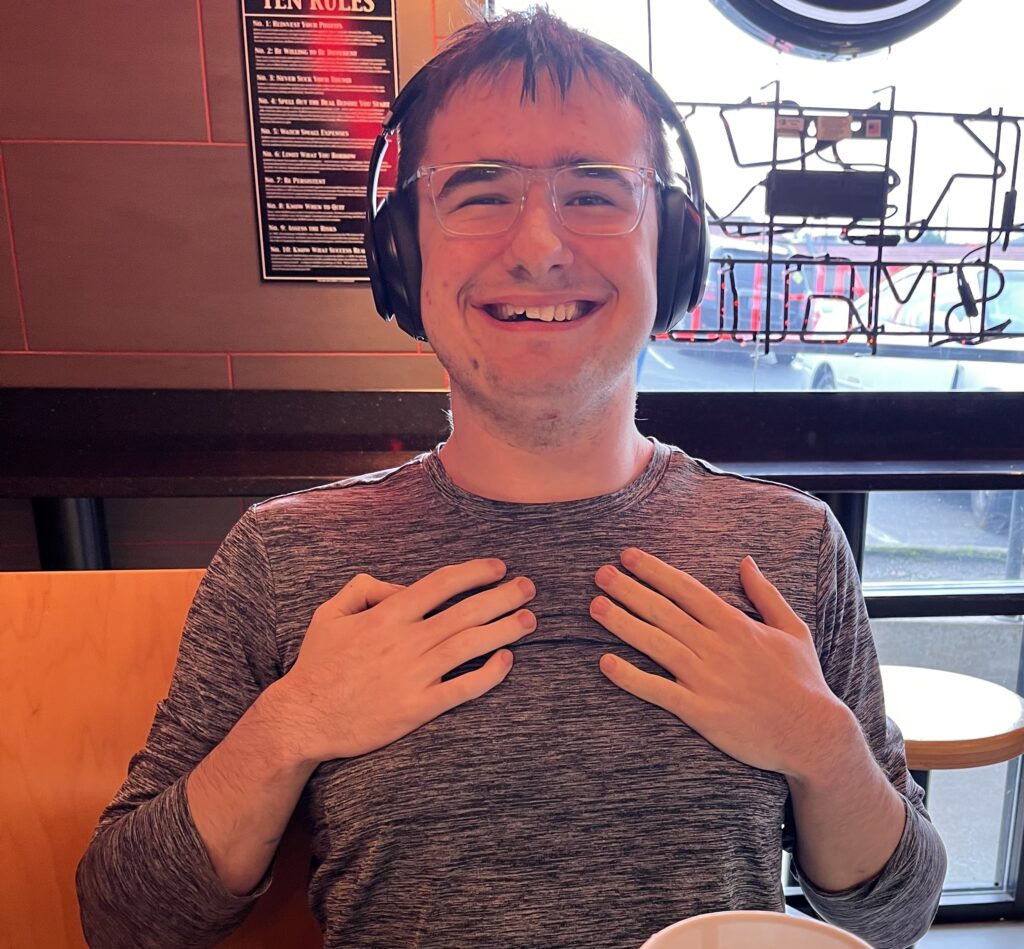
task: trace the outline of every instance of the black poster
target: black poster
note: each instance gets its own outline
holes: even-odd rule
[[[395,21],[392,0],[242,0],[251,136],[264,280],[354,281],[367,279],[362,237],[366,208],[366,185],[370,154],[383,118],[395,96],[397,86]],[[389,162],[385,162],[383,185],[391,182]]]

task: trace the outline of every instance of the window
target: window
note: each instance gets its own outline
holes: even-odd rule
[[[1024,492],[876,492],[869,495],[862,575],[879,660],[882,664],[925,667],[975,676],[1017,692],[1024,690],[1024,618],[1018,612],[977,614],[975,604],[997,604],[1006,592],[1024,593],[1022,577],[1022,540],[1024,536]],[[1012,859],[1021,830],[1014,825],[1022,780],[1019,759],[1001,765],[931,773],[928,809],[946,844],[949,860],[945,890],[966,899],[1010,897],[1014,879]],[[960,597],[958,605],[943,616],[943,598]],[[915,616],[914,600],[931,607]]]
[[[909,590],[955,592],[957,587],[991,584],[993,593],[1004,585],[1021,581],[1021,538],[1017,535],[1011,548],[1010,526],[1015,504],[1019,521],[1024,513],[1024,492],[998,491],[914,491],[910,492],[880,491],[869,494],[867,524],[862,575],[865,593],[905,592]]]
[[[998,893],[1007,887],[1010,877],[1007,860],[1014,831],[1014,818],[1020,775],[1019,758],[1002,764],[951,771],[931,771],[928,792],[928,810],[946,845],[949,862],[945,884],[946,892]],[[882,664],[933,668],[966,674],[991,681],[1017,692],[1020,688],[1024,622],[1020,616],[987,616],[889,618],[872,620],[872,630]]]
[[[638,366],[639,388],[658,391],[790,391],[835,389],[849,391],[1024,391],[1024,334],[1024,310],[1024,224],[1016,222],[1004,253],[999,240],[989,253],[1007,282],[995,300],[991,278],[984,302],[980,267],[967,270],[967,281],[945,280],[935,319],[929,320],[928,279],[919,281],[912,304],[877,334],[870,333],[873,295],[870,268],[876,249],[849,243],[841,226],[825,227],[821,219],[780,236],[771,272],[752,258],[765,254],[763,235],[737,232],[737,222],[765,219],[763,163],[772,157],[773,111],[742,109],[728,113],[740,161],[750,167],[739,167],[717,110],[709,107],[688,119],[701,158],[709,207],[733,222],[724,230],[712,227],[712,267],[707,291],[698,311],[684,320],[674,338],[651,341]],[[729,103],[772,101],[778,81],[780,97],[810,108],[888,108],[888,86],[894,87],[896,109],[971,113],[1003,108],[1008,115],[1024,116],[1024,86],[1014,80],[1018,40],[1015,31],[997,29],[999,22],[1015,22],[1015,0],[962,3],[924,32],[886,51],[839,63],[783,55],[741,32],[709,3],[681,4],[667,0],[634,0],[612,5],[553,0],[554,11],[649,66],[670,95],[682,102]],[[911,282],[926,260],[954,266],[977,249],[985,233],[958,229],[986,225],[990,201],[998,222],[1006,194],[1016,187],[1020,141],[1008,124],[998,151],[1008,170],[992,179],[995,127],[926,117],[894,120],[891,153],[864,139],[841,141],[832,155],[820,150],[811,156],[835,171],[839,159],[860,170],[889,166],[901,177],[886,199],[909,220],[929,220],[925,231],[903,230],[899,247],[885,251],[889,276]],[[986,321],[946,322],[951,307],[963,315],[960,286],[969,283],[975,302],[987,304]],[[1005,322],[1001,338],[978,343],[977,334]],[[981,57],[988,68],[967,73],[958,66]],[[529,5],[508,1],[494,4],[500,11]],[[795,257],[816,258],[816,263],[784,264]],[[906,336],[890,348],[885,344],[894,332]]]

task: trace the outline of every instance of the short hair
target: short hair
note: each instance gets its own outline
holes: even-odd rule
[[[455,31],[423,69],[423,87],[399,126],[398,182],[404,182],[416,172],[423,156],[430,124],[458,88],[476,78],[496,78],[513,63],[522,65],[521,102],[536,101],[538,75],[544,70],[564,99],[577,76],[601,79],[624,101],[637,107],[647,127],[647,147],[654,169],[664,182],[671,181],[671,164],[663,130],[664,106],[652,95],[640,75],[641,67],[622,52],[573,28],[544,8],[533,7],[524,12],[511,12],[496,20],[479,19]]]

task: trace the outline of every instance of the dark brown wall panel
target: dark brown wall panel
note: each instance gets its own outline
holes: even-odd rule
[[[245,505],[237,498],[123,498],[105,500],[104,505],[110,544],[135,545],[151,543],[176,544],[219,544],[244,512]]]
[[[446,388],[444,371],[433,355],[383,356],[233,356],[234,387],[240,389],[297,389],[375,391],[404,390],[434,390]]]
[[[212,389],[230,389],[227,356],[200,356],[186,355],[174,356],[121,354],[115,355],[77,354],[0,353],[0,387],[165,388]]]
[[[0,61],[3,65],[3,80],[0,84],[0,138],[207,140],[202,83],[198,19],[195,4],[186,0],[171,2],[139,2],[135,0],[79,0],[73,3],[4,3],[0,41]]]
[[[0,349],[20,350],[24,348],[23,334],[20,321],[14,256],[10,238],[10,226],[5,195],[3,153],[0,149]]]
[[[301,352],[415,351],[415,342],[376,316],[367,286],[261,281],[248,148],[229,146],[16,144],[5,146],[12,212],[17,224],[18,260],[31,348],[54,351]]]
[[[6,547],[0,544],[0,571],[7,572],[13,572],[36,571],[40,569],[40,565],[35,543],[29,545]]]
[[[206,57],[205,61],[213,137],[214,141],[236,142],[249,140],[249,132],[240,4],[218,0],[202,0],[202,25]]]
[[[31,503],[27,500],[0,499],[0,571],[13,571],[39,570],[39,563]]]
[[[131,545],[111,544],[109,550],[112,570],[125,570],[207,568],[218,547],[216,544],[178,544],[172,545],[153,543],[141,545]]]

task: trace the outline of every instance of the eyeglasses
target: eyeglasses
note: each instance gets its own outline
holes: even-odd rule
[[[631,232],[638,224],[644,207],[648,182],[662,183],[652,168],[600,163],[579,163],[547,169],[534,169],[498,162],[471,162],[421,167],[401,185],[405,188],[424,177],[441,230],[451,235],[463,237],[492,236],[508,231],[518,219],[525,205],[529,185],[536,178],[544,178],[557,219],[571,232],[591,236],[616,236]]]

